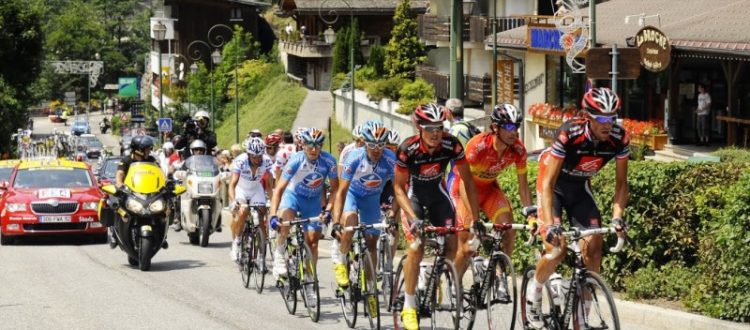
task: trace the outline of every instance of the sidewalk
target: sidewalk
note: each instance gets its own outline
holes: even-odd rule
[[[301,105],[297,116],[292,125],[292,132],[299,127],[315,127],[325,130],[328,125],[328,121],[332,114],[333,108],[333,99],[331,93],[328,91],[324,91],[308,90],[308,93]]]

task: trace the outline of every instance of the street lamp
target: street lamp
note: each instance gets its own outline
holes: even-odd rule
[[[163,88],[162,67],[161,42],[165,40],[167,27],[160,21],[158,21],[153,28],[155,38],[158,57],[159,97],[159,118],[163,118]],[[164,138],[162,133],[160,136],[162,144]]]
[[[89,70],[87,85],[88,102],[87,111],[86,110],[87,118],[91,108],[91,96],[90,92],[91,86],[91,70]],[[101,59],[100,55],[97,51],[94,56],[95,60],[98,61]]]
[[[354,48],[360,46],[351,44],[349,48],[350,48],[349,60],[350,76],[351,100],[351,126],[355,127],[355,113],[356,109],[355,94],[355,75],[354,52]],[[336,36],[331,26],[338,20],[339,14],[333,9],[329,10],[328,14],[333,16],[333,20],[328,20],[324,17],[322,10],[325,6],[326,0],[321,5],[319,9],[319,16],[323,22],[324,22],[330,26],[324,33],[325,43],[332,44],[336,41]],[[349,10],[350,16],[350,33],[354,33],[353,28],[354,23],[353,10],[349,3],[344,0],[338,0],[344,3]],[[351,38],[351,40],[356,40],[356,38]]]
[[[193,113],[192,109],[192,105],[189,96],[189,83],[187,86],[188,97],[187,95],[188,100],[189,112],[192,118]],[[193,62],[190,66],[190,70],[192,75],[196,74],[198,70],[198,66],[194,63]]]
[[[190,58],[195,61],[200,60],[202,58],[200,50],[194,47],[198,45],[204,46],[210,53],[210,67],[209,72],[211,87],[211,102],[210,106],[211,114],[211,128],[213,132],[215,130],[214,92],[213,69],[214,64],[219,64],[221,61],[221,55],[218,50],[220,48],[224,45],[226,41],[224,37],[220,35],[216,35],[212,37],[217,28],[222,28],[228,30],[230,34],[234,32],[229,26],[222,24],[216,24],[209,29],[207,35],[207,42],[202,40],[193,40],[186,48]]]

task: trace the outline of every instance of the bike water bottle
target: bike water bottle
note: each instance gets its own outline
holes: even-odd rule
[[[485,259],[481,256],[477,256],[473,258],[474,275],[475,277],[474,281],[477,283],[481,282],[485,269]]]
[[[550,276],[549,281],[548,280],[554,305],[559,307],[561,305],[562,297],[564,297],[564,294],[562,290],[562,284],[563,280],[560,274],[555,272]]]
[[[257,226],[260,224],[259,221],[259,216],[257,210],[254,208],[253,208],[250,210],[252,219],[254,225]]]
[[[427,279],[431,270],[432,266],[429,262],[423,261],[421,262],[420,263],[420,270],[418,280],[418,287],[417,285],[418,290],[424,291],[426,288],[427,283]]]

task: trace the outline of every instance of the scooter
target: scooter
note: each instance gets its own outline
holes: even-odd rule
[[[131,165],[125,178],[125,185],[118,190],[114,185],[105,185],[100,189],[110,196],[106,203],[100,203],[99,212],[99,217],[102,224],[114,227],[113,235],[118,245],[127,255],[129,265],[138,266],[141,271],[150,271],[152,257],[165,245],[166,235],[168,227],[167,214],[167,200],[185,192],[185,187],[181,185],[175,185],[173,181],[167,181],[161,170],[156,164],[147,162],[138,162]]]
[[[215,232],[220,224],[222,204],[220,192],[224,174],[220,173],[218,161],[213,157],[205,155],[196,155],[188,158],[185,162],[186,171],[176,171],[174,175],[175,179],[181,180],[186,183],[187,193],[180,197],[180,221],[182,228],[186,231],[191,244],[207,247],[210,235]]]

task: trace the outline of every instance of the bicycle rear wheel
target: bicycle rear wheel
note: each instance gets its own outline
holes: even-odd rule
[[[308,314],[313,322],[318,322],[320,315],[320,299],[318,279],[312,252],[307,243],[305,243],[303,251],[301,249],[302,254],[300,262],[301,268],[300,275],[301,273],[300,282],[302,286],[303,299],[308,312]]]
[[[611,291],[599,275],[589,271],[583,286],[578,292],[578,302],[575,306],[573,312],[573,326],[575,330],[592,329],[605,329],[620,330],[620,325],[619,318]]]
[[[549,284],[545,283],[542,294],[541,317],[546,328],[561,329],[559,322],[561,312],[559,307],[555,305],[553,299]],[[523,273],[519,307],[520,307],[520,318],[524,329],[533,329],[527,314],[527,287],[532,284],[535,273],[535,266],[529,266]]]
[[[345,264],[347,269],[347,273],[349,277],[349,286],[345,288],[338,287],[337,296],[345,319],[347,324],[350,328],[354,328],[356,326],[358,302],[356,299],[356,290],[359,290],[357,279],[358,277],[358,272],[354,264],[357,261],[353,261],[353,253],[351,252],[345,256]]]
[[[365,315],[368,317],[369,323],[371,329],[380,329],[380,316],[377,285],[377,278],[371,256],[369,251],[365,251],[363,262],[364,268],[360,272],[360,286],[363,297],[362,302],[363,302]]]
[[[437,274],[437,278],[433,278],[429,280],[428,285],[433,285],[433,293],[429,300],[431,316],[431,321],[432,329],[458,329],[462,315],[463,298],[462,287],[454,266],[452,262],[448,260],[444,260],[444,264],[441,270]]]
[[[247,289],[249,286],[250,278],[253,271],[252,258],[252,247],[254,243],[252,236],[250,232],[251,230],[246,227],[241,236],[240,242],[239,253],[239,267],[242,278],[243,286]]]
[[[254,232],[253,245],[252,264],[253,272],[251,275],[254,279],[254,284],[256,292],[260,294],[263,291],[265,278],[265,260],[267,251],[266,246],[267,246],[259,227]]]
[[[489,329],[495,330],[506,329],[513,329],[516,321],[517,301],[516,278],[513,266],[509,257],[502,252],[493,256],[490,262],[490,266],[487,270],[490,279],[486,291],[485,304],[487,308],[488,324]]]

